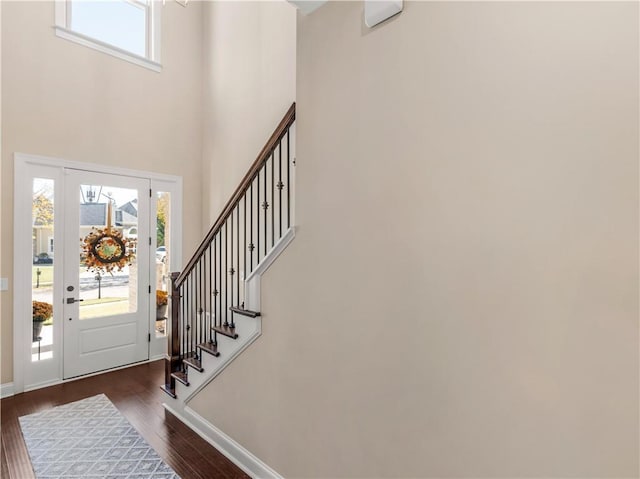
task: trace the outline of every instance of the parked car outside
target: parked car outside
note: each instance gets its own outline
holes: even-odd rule
[[[33,264],[53,264],[53,258],[51,257],[46,253],[42,253],[37,256],[33,258]]]
[[[157,260],[162,262],[166,262],[167,251],[165,246],[161,246],[156,249],[156,256]]]

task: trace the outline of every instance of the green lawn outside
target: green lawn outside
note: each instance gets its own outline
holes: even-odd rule
[[[53,283],[54,265],[32,265],[32,286],[35,287],[37,283],[37,271],[40,270],[40,286],[49,286]],[[79,273],[83,273],[86,272],[86,267],[79,267]]]
[[[80,305],[80,319],[85,319],[113,315],[122,314],[130,312],[129,309],[129,302],[127,299],[117,298],[101,298],[103,299],[84,300]]]
[[[37,273],[38,269],[41,272],[40,277],[40,286],[51,285],[53,282],[53,265],[32,265],[32,284],[34,288],[37,283]]]
[[[108,297],[106,298],[84,300],[80,305],[80,313],[81,319],[86,319],[98,317],[129,313],[129,303],[127,299],[112,297]],[[42,324],[44,325],[49,325],[53,324],[53,318],[51,318]]]

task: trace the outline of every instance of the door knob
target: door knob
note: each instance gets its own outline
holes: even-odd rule
[[[67,304],[72,304],[76,302],[80,302],[85,300],[82,299],[70,298],[67,298],[66,301]]]

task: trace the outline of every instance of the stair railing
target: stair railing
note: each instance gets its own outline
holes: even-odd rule
[[[291,226],[292,188],[292,171],[295,161],[293,157],[291,131],[296,115],[295,103],[293,103],[265,145],[182,272],[171,274],[170,330],[168,336],[168,355],[165,366],[165,392],[175,397],[175,379],[187,384],[188,366],[202,372],[201,351],[218,356],[218,335],[237,338],[234,314],[255,317],[261,313],[244,309],[244,280],[254,270]]]

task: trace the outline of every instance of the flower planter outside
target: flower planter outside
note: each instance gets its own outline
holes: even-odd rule
[[[162,305],[157,306],[156,313],[156,320],[162,320],[167,318],[167,315],[168,305],[166,304]]]
[[[32,337],[33,342],[37,342],[41,336],[42,329],[44,321],[38,321],[34,320],[33,323],[33,339]]]

